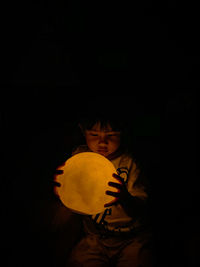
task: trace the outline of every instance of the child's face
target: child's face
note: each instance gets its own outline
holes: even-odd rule
[[[107,127],[103,129],[101,129],[101,125],[100,123],[96,123],[90,130],[86,130],[85,133],[86,142],[91,151],[98,153],[108,158],[112,157],[112,156],[118,149],[120,145],[120,132],[116,131],[113,131],[110,125],[107,125]]]

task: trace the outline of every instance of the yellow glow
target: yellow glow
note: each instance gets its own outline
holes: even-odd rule
[[[90,215],[99,213],[105,210],[104,205],[105,204],[112,201],[114,198],[111,196],[105,194],[105,190],[110,190],[117,193],[117,189],[113,188],[111,189],[108,185],[109,181],[117,182],[117,180],[111,176],[113,173],[117,173],[115,168],[113,164],[107,159],[103,156],[99,154],[92,152],[84,152],[75,155],[68,159],[63,166],[58,169],[63,170],[63,174],[57,176],[55,180],[61,184],[61,186],[57,188],[56,192],[64,205],[73,211],[82,214],[86,214]]]

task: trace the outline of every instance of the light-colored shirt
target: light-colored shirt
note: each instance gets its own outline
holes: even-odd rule
[[[90,216],[94,224],[98,225],[102,227],[106,230],[117,232],[128,232],[140,226],[140,221],[137,215],[135,218],[128,215],[120,204],[118,203],[104,210],[104,212]],[[128,190],[131,195],[139,198],[145,201],[148,197],[145,186],[141,181],[140,176],[140,170],[137,165],[134,159],[127,153],[123,153],[111,161],[113,164],[119,175],[123,178]],[[78,153],[91,151],[86,145],[82,145],[77,148],[73,153],[73,155]],[[87,225],[87,219],[84,226],[90,231],[90,226]]]

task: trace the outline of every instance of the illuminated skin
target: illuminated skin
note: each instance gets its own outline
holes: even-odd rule
[[[87,144],[90,150],[96,153],[98,153],[104,156],[109,159],[110,159],[114,158],[117,153],[121,143],[120,140],[120,132],[118,131],[113,131],[110,125],[108,124],[106,128],[102,129],[100,123],[96,123],[90,130],[86,130],[84,133],[86,141]]]

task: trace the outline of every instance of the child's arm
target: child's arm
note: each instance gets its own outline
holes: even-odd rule
[[[113,174],[113,177],[117,179],[120,183],[109,182],[109,186],[113,187],[118,189],[118,192],[106,191],[106,194],[114,197],[116,198],[112,201],[104,205],[105,207],[109,207],[118,203],[121,204],[125,211],[129,216],[133,217],[141,215],[145,212],[146,208],[146,202],[145,200],[141,198],[136,196],[132,196],[128,191],[124,181],[119,175],[115,174]]]

